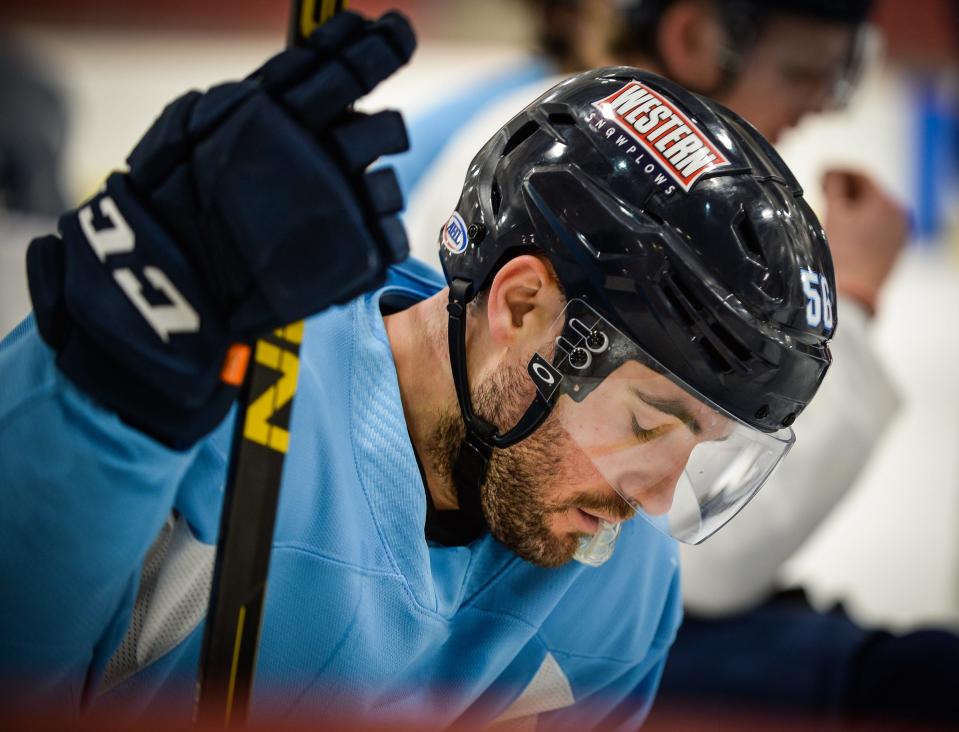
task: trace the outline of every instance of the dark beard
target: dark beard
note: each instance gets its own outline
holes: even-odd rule
[[[551,415],[530,437],[507,449],[494,449],[486,480],[480,491],[482,509],[493,536],[525,560],[542,567],[556,567],[571,561],[581,534],[555,535],[549,530],[550,516],[571,507],[568,503],[558,506],[548,505],[543,497],[547,487],[561,477],[563,454],[559,446],[568,443],[569,439],[555,415]],[[474,411],[503,431],[512,427],[533,398],[532,383],[521,370],[504,370],[497,373],[472,391]],[[440,416],[429,443],[428,454],[432,467],[444,481],[452,482],[452,466],[465,435],[465,428],[460,413],[451,411]]]

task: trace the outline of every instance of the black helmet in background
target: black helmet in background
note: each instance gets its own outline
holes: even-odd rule
[[[545,354],[556,379],[576,384],[572,399],[580,401],[623,361],[611,357],[610,339],[628,344],[634,355],[749,431],[781,436],[814,395],[831,361],[827,343],[836,325],[833,268],[823,230],[804,199],[799,185],[773,148],[745,121],[720,105],[653,74],[629,67],[614,67],[582,73],[559,84],[519,113],[485,145],[472,161],[457,209],[441,232],[440,260],[451,288],[450,351],[467,436],[454,476],[461,493],[478,492],[492,447],[507,447],[529,434],[553,407],[559,395],[537,383],[540,395],[517,426],[502,436],[473,414],[466,387],[464,305],[487,286],[503,262],[524,252],[545,254],[556,271],[567,301],[580,309],[552,354]]]
[[[742,70],[745,58],[761,35],[766,24],[777,16],[804,18],[847,27],[853,32],[844,64],[837,71],[827,104],[834,108],[842,108],[848,103],[863,71],[868,41],[867,24],[874,5],[874,0],[711,0],[726,37],[724,53],[717,59],[721,73],[721,79],[715,88],[695,90],[718,98],[734,84]],[[637,48],[664,67],[657,37],[662,16],[677,0],[615,0],[616,9],[622,19],[622,29],[614,43],[617,53]]]

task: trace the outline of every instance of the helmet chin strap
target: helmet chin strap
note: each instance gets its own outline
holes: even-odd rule
[[[451,282],[447,310],[449,314],[448,335],[450,361],[454,383],[466,434],[453,465],[452,477],[457,493],[459,508],[483,525],[487,525],[481,504],[480,489],[486,479],[493,448],[506,448],[516,444],[532,434],[544,421],[554,405],[539,393],[516,424],[504,434],[499,434],[495,426],[474,412],[469,391],[466,345],[466,323],[467,305],[475,296],[471,281],[457,278]]]

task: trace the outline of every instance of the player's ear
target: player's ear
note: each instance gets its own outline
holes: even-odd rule
[[[508,346],[524,344],[532,348],[538,348],[549,335],[548,330],[562,311],[564,299],[554,272],[547,262],[533,255],[522,255],[507,262],[495,275],[486,297],[486,310],[490,336],[495,343]]]
[[[663,13],[658,25],[656,38],[659,53],[665,67],[662,72],[679,83],[692,89],[707,90],[715,88],[720,82],[721,74],[719,61],[726,35],[714,3],[704,0],[680,0],[670,5]]]

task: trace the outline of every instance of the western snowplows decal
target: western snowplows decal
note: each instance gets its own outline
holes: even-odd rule
[[[702,130],[660,93],[634,80],[608,96],[593,103],[597,111],[588,114],[585,121],[601,131],[600,122],[610,123],[604,134],[619,146],[626,146],[626,154],[638,151],[637,145],[652,158],[643,162],[641,154],[635,161],[640,164],[645,163],[652,174],[657,166],[687,192],[702,174],[730,163]],[[617,127],[624,132],[613,140]]]

